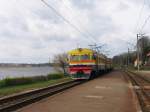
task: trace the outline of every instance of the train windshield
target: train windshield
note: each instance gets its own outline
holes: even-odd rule
[[[79,61],[80,60],[80,56],[78,55],[71,55],[70,58],[71,61]]]
[[[84,54],[86,55],[81,55],[81,60],[90,60],[90,55]]]
[[[86,60],[90,60],[91,59],[90,55],[84,54],[86,55],[71,55],[70,57],[70,61],[77,61]]]

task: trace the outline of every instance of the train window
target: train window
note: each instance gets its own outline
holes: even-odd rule
[[[70,58],[71,61],[79,61],[80,56],[78,55],[71,55]]]
[[[96,60],[96,55],[95,53],[92,57],[93,60]]]
[[[84,54],[86,55],[81,55],[81,60],[89,60],[90,59],[90,55]]]

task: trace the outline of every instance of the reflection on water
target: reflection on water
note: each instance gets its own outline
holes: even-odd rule
[[[44,67],[0,67],[0,79],[2,79],[8,77],[15,77],[30,76],[45,75],[47,75],[48,73],[52,73],[56,72],[53,67],[46,66]]]

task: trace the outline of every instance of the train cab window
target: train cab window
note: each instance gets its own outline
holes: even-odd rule
[[[96,54],[93,54],[92,59],[95,60],[96,60]]]
[[[79,61],[80,56],[78,55],[71,55],[70,58],[71,61]]]
[[[81,55],[81,60],[89,60],[90,59],[90,55],[84,54],[86,55]]]

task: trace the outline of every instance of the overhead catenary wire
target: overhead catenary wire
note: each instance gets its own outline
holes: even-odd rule
[[[79,18],[77,14],[73,15],[72,13],[73,11],[72,7],[71,7],[65,4],[67,3],[65,1],[67,0],[62,0],[63,5],[67,8],[68,12],[69,10],[71,15],[72,14],[71,16],[74,18],[78,18],[75,20],[80,24],[80,28],[81,26],[84,30],[84,32],[85,30],[87,34],[94,39],[93,35],[87,30],[88,29],[83,28],[82,23],[81,23]],[[95,43],[91,45],[92,44],[88,45],[91,49],[95,49],[96,50],[98,46],[98,45],[95,41]],[[103,46],[102,44],[101,46]]]
[[[145,20],[141,28],[140,32],[142,33],[142,32],[150,18],[150,14]],[[150,4],[149,0],[147,0],[149,8],[150,8],[150,5],[149,2]]]
[[[142,14],[145,4],[145,0],[143,0],[143,3],[139,13],[139,15],[135,26],[135,30],[137,30],[139,25],[139,24]]]
[[[73,10],[70,6],[66,5],[64,1],[66,0],[62,0],[62,1],[64,5],[69,11],[73,12]],[[94,38],[92,34],[86,29],[85,28],[83,29],[87,32],[85,33],[89,33],[87,34],[89,35],[93,38]],[[78,23],[79,23],[82,28],[83,28],[82,25],[82,24],[79,20],[79,17],[75,17],[78,18],[78,20],[76,19]],[[77,14],[74,16],[79,16]],[[71,12],[70,14],[72,14]]]
[[[150,18],[150,14],[146,19],[144,23],[141,28],[140,32],[142,33],[143,30]]]
[[[148,16],[145,20],[139,32],[142,33],[143,30],[148,22],[150,18],[150,15],[148,15]],[[149,8],[150,8],[149,0],[147,0],[148,4]],[[144,0],[144,4],[145,2],[146,0]]]
[[[95,43],[97,42],[93,39],[87,34],[81,31],[80,32],[80,28],[79,30],[78,27],[73,24],[68,20],[61,14],[53,7],[44,0],[41,0],[44,4],[54,12],[68,24],[73,28],[80,33],[85,37],[90,39],[89,42],[90,40],[94,43]]]

